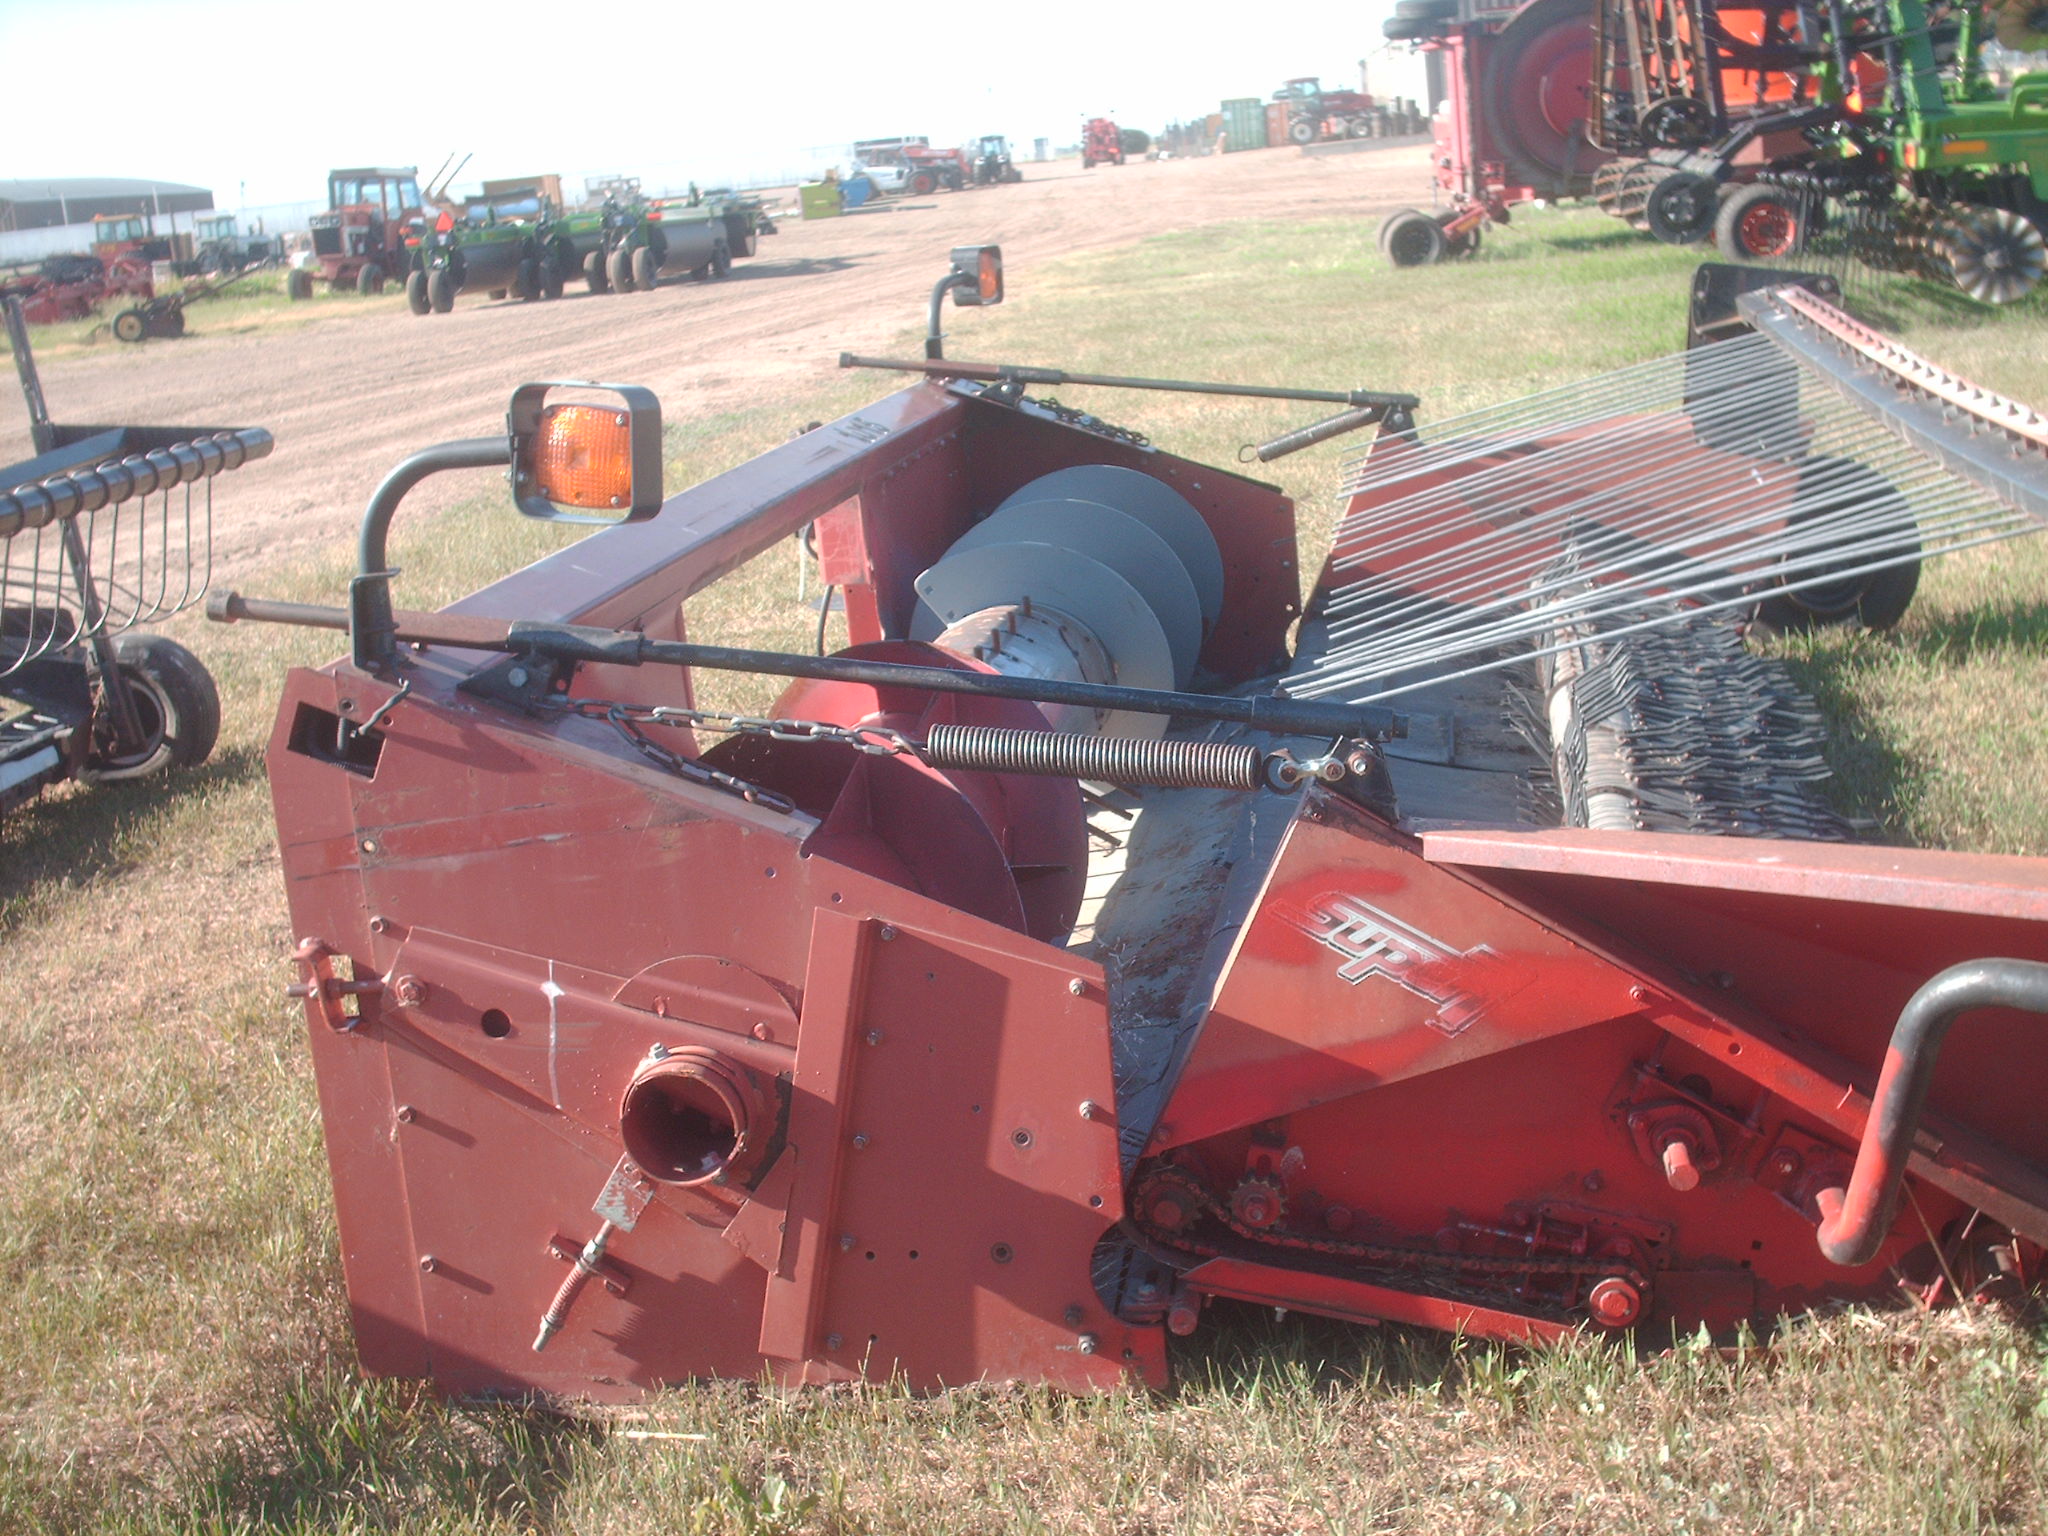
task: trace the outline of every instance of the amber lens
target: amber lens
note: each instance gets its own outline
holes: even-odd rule
[[[548,405],[532,448],[531,472],[541,495],[559,505],[592,508],[627,507],[632,491],[632,470],[630,418],[617,408],[582,404]]]
[[[999,259],[993,252],[982,252],[979,262],[979,294],[984,301],[993,301],[1001,295],[1001,272]]]

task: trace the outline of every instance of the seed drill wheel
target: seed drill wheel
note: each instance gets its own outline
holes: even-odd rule
[[[610,287],[618,293],[630,293],[634,291],[632,252],[622,246],[613,250],[607,259],[606,270]]]
[[[131,632],[115,640],[115,656],[142,729],[139,742],[125,746],[97,733],[80,777],[89,784],[145,778],[173,767],[192,767],[204,761],[216,742],[220,721],[220,703],[214,680],[195,656],[183,647],[160,636]]]
[[[1416,267],[1434,264],[1442,260],[1449,247],[1441,226],[1432,218],[1420,212],[1407,212],[1388,221],[1382,235],[1382,247],[1390,263],[1398,268]]]
[[[146,331],[145,317],[139,309],[127,309],[118,314],[113,321],[111,328],[116,339],[126,343],[138,343],[144,338]]]
[[[1766,262],[1796,255],[1804,251],[1812,220],[1804,197],[1769,185],[1753,185],[1739,189],[1722,202],[1714,227],[1715,241],[1723,255],[1734,261]]]
[[[1644,216],[1651,234],[1662,243],[1677,245],[1691,244],[1706,239],[1713,231],[1719,211],[1718,186],[1710,177],[1681,171],[1665,177],[1652,188],[1644,205]]]
[[[541,289],[537,266],[532,258],[525,258],[520,261],[515,271],[512,293],[523,302],[530,302],[539,298]]]
[[[414,315],[423,316],[430,313],[431,307],[428,289],[428,278],[425,271],[416,269],[409,274],[406,280],[406,295],[408,307]]]
[[[456,289],[452,275],[445,269],[436,269],[428,275],[427,288],[430,308],[434,313],[445,314],[452,311]]]
[[[583,272],[590,293],[602,295],[609,292],[611,286],[606,267],[606,254],[601,250],[593,250],[586,255],[583,262]]]
[[[2048,263],[2048,250],[2039,227],[2023,216],[2005,209],[1977,209],[1953,222],[1940,240],[1940,250],[1959,289],[1981,303],[2003,305],[2022,298],[2038,284]]]
[[[654,255],[650,248],[643,246],[633,251],[630,260],[632,287],[637,291],[651,292],[657,284],[658,273]]]
[[[713,279],[723,279],[728,276],[732,268],[732,255],[727,245],[722,242],[715,246],[710,266],[710,274]]]
[[[1388,233],[1398,221],[1410,216],[1428,217],[1419,210],[1412,208],[1402,208],[1386,216],[1381,220],[1376,233],[1376,247],[1383,256],[1386,252]]]

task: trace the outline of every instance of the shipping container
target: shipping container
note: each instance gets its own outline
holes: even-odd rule
[[[1265,107],[1267,142],[1268,146],[1283,146],[1289,142],[1289,107],[1285,102],[1268,102]]]
[[[1268,142],[1265,104],[1257,98],[1228,99],[1221,103],[1222,128],[1226,136],[1224,148],[1228,152],[1266,147]]]

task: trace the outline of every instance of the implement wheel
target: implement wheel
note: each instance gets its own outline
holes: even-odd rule
[[[2005,209],[1983,207],[1955,220],[1941,238],[1940,249],[1958,288],[1978,302],[2001,306],[2023,297],[2039,283],[2048,264],[2048,246],[2039,227],[2023,216]]]
[[[644,246],[633,251],[631,258],[631,271],[632,285],[635,290],[651,292],[657,285],[659,276],[652,250]]]
[[[634,291],[633,268],[633,253],[622,246],[613,250],[607,259],[606,269],[611,289],[619,293],[630,293]]]
[[[1649,192],[1643,211],[1651,234],[1662,243],[1677,245],[1692,244],[1707,238],[1713,233],[1720,209],[1717,184],[1710,177],[1682,171],[1664,177]]]
[[[1408,212],[1388,220],[1382,236],[1382,245],[1389,262],[1398,268],[1432,265],[1442,260],[1448,248],[1442,228],[1434,219],[1420,212]]]
[[[611,285],[606,268],[606,253],[601,250],[593,250],[584,257],[583,270],[589,292],[600,295],[609,293]]]
[[[1386,254],[1388,234],[1397,222],[1411,216],[1428,217],[1420,211],[1413,208],[1402,208],[1386,216],[1381,220],[1376,233],[1376,247],[1382,255]]]
[[[132,632],[115,640],[115,655],[141,728],[141,741],[123,749],[98,729],[80,777],[87,782],[117,782],[150,776],[173,767],[192,767],[205,760],[216,742],[220,721],[220,701],[213,679],[191,651],[161,636]]]
[[[126,343],[138,343],[142,341],[147,329],[145,317],[140,309],[127,309],[118,314],[112,322],[112,332],[116,339]]]
[[[1886,478],[1855,461],[1816,455],[1802,466],[1794,510],[1788,521],[1788,532],[1850,516],[1881,523],[1884,547],[1878,554],[1847,555],[1842,564],[1850,571],[1875,559],[1895,559],[1903,562],[1883,569],[1827,579],[1826,567],[1804,573],[1811,584],[1798,591],[1781,591],[1758,602],[1754,617],[1780,631],[1795,632],[1855,623],[1872,630],[1891,629],[1903,617],[1918,587],[1920,540],[1912,509]]]
[[[728,276],[732,267],[732,257],[729,249],[725,244],[721,243],[715,246],[710,266],[710,274],[713,279],[722,279]]]
[[[430,307],[434,313],[445,314],[452,311],[456,290],[453,278],[446,269],[435,269],[427,277],[427,291]]]
[[[1714,227],[1716,243],[1723,255],[1734,261],[1765,262],[1796,256],[1804,250],[1810,230],[1810,217],[1803,197],[1769,185],[1751,185],[1732,193],[1721,205]]]
[[[405,288],[408,307],[415,316],[423,316],[430,313],[431,307],[428,290],[428,279],[425,270],[416,269],[407,275]]]

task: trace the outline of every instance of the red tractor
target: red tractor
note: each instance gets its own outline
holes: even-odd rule
[[[1123,165],[1125,159],[1121,130],[1112,119],[1098,117],[1088,121],[1083,129],[1082,158],[1084,169],[1092,169],[1095,164]]]
[[[425,214],[415,167],[342,169],[329,173],[329,210],[309,220],[318,278],[336,289],[352,288],[365,295],[380,294],[389,276],[406,271],[410,256],[406,241],[408,226],[424,226]],[[296,268],[288,276],[287,291],[292,299],[311,298],[316,280],[315,268]]]
[[[145,298],[153,296],[152,263],[161,260],[175,260],[178,254],[171,240],[150,235],[146,218],[139,214],[100,215],[94,216],[92,254],[104,268],[103,295],[127,294]]]
[[[935,149],[925,145],[911,144],[902,148],[903,159],[909,170],[906,190],[915,195],[929,195],[941,187],[956,191],[964,189],[973,179],[973,165],[959,148]]]

